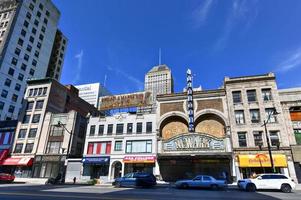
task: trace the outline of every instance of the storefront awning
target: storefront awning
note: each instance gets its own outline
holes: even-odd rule
[[[9,151],[8,149],[3,149],[5,150],[0,150],[0,164],[1,162],[1,161],[5,159],[6,158],[7,158]]]
[[[16,158],[10,158],[12,157],[8,158],[2,161],[1,165],[5,165],[18,166],[32,166],[33,162],[33,158],[24,157]]]
[[[155,163],[156,157],[154,156],[125,156],[123,160],[124,163]]]
[[[100,157],[85,157],[82,159],[82,163],[85,164],[105,164],[109,163],[110,159],[111,158],[107,156],[104,156]]]
[[[242,167],[271,167],[271,164],[270,159],[268,154],[258,154],[254,155],[238,155],[239,166]],[[287,167],[287,160],[285,155],[277,154],[273,154],[272,157],[274,162],[274,166],[277,167]]]

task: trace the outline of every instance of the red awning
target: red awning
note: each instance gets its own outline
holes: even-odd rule
[[[6,158],[7,158],[9,151],[8,149],[3,149],[5,150],[0,150],[0,162]]]
[[[2,161],[1,165],[6,165],[21,166],[32,166],[33,162],[33,158],[24,157],[16,158],[10,158],[12,157],[8,158]]]

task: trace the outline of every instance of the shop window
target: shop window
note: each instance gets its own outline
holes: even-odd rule
[[[269,132],[270,134],[270,138],[271,146],[277,146],[277,148],[280,144],[279,137],[279,131],[271,131]]]
[[[256,102],[257,100],[256,94],[256,90],[247,90],[247,94],[248,102]]]
[[[238,139],[239,147],[246,147],[247,146],[246,133],[247,132],[238,132]]]
[[[232,93],[233,103],[235,104],[242,103],[241,92],[242,91],[233,91]]]
[[[152,151],[152,141],[150,140],[146,140],[142,141],[127,141],[126,144],[126,153],[151,153]]]
[[[152,133],[152,122],[147,122],[146,125],[146,133]]]
[[[35,138],[36,137],[37,129],[38,128],[31,128],[29,131],[28,138]]]
[[[142,133],[142,122],[138,122],[136,125],[136,132],[137,134]]]
[[[42,109],[43,107],[44,100],[40,100],[36,102],[35,110],[36,109]]]
[[[113,131],[113,124],[108,124],[107,131],[107,135],[112,135]]]
[[[18,138],[20,139],[21,138],[25,138],[26,137],[26,133],[27,129],[20,129],[19,131]]]
[[[92,136],[96,135],[95,134],[95,125],[91,125],[90,127],[90,131],[89,135]]]
[[[273,114],[275,110],[275,108],[266,108],[265,111],[266,115],[266,119],[269,119],[268,123],[277,123],[277,119],[276,115]]]
[[[122,141],[115,141],[115,144],[114,151],[122,151]]]
[[[254,142],[255,146],[257,146],[261,147],[263,144],[262,135],[262,131],[255,131],[253,132]]]
[[[14,153],[21,153],[23,148],[23,143],[17,143],[15,147]]]
[[[123,126],[125,125],[121,124],[117,124],[116,131],[116,135],[122,135],[123,133]]]
[[[50,141],[52,142],[48,142],[47,146],[46,153],[51,154],[57,154],[59,153],[61,148],[62,142],[54,142]]]
[[[251,122],[254,123],[259,123],[260,121],[260,114],[259,109],[251,109],[250,112]]]
[[[127,126],[127,134],[131,134],[133,131],[133,123],[128,123]]]
[[[34,143],[27,143],[25,147],[24,153],[31,153],[32,152]]]
[[[235,111],[235,118],[236,124],[244,124],[245,123],[244,112],[243,110],[239,110]]]
[[[262,95],[263,101],[271,101],[272,99],[271,89],[262,89],[261,92],[262,90]]]
[[[104,125],[99,125],[98,134],[99,135],[103,135],[104,131]]]

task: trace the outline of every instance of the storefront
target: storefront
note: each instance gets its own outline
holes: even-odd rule
[[[268,154],[254,154],[252,155],[237,155],[237,159],[241,178],[247,178],[251,177],[255,172],[255,174],[266,173],[272,173],[273,171],[271,167],[271,164],[270,159]],[[274,154],[272,156],[274,164],[275,170],[278,173],[282,173],[288,175],[288,171],[287,167],[288,167],[286,155],[280,154]]]
[[[145,172],[154,173],[155,164],[156,158],[155,156],[126,156],[123,158],[124,166],[124,174],[130,173],[133,172]]]
[[[109,171],[110,156],[103,156],[101,157],[85,157],[82,159],[83,167],[83,177],[89,177],[89,179],[107,179]]]
[[[40,178],[57,177],[57,176],[60,172],[62,176],[64,173],[64,164],[66,157],[67,156],[55,155],[46,155],[44,156],[36,156],[34,161],[33,168],[33,177],[36,178]]]
[[[11,166],[12,171],[14,171],[15,176],[18,177],[26,178],[31,177],[32,171],[33,158],[29,157],[10,157],[5,159],[4,159],[1,164],[1,165],[6,166]]]

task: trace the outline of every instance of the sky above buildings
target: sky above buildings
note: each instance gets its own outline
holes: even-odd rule
[[[69,40],[61,82],[65,84],[82,84],[98,82],[105,84],[108,89],[115,94],[142,91],[144,87],[144,76],[151,68],[159,63],[159,51],[161,47],[161,63],[169,66],[173,74],[175,85],[175,91],[181,92],[186,83],[186,69],[191,68],[194,75],[194,88],[202,84],[203,89],[215,89],[221,86],[226,75],[232,77],[275,72],[279,88],[301,87],[301,1],[297,0],[284,1],[280,0],[267,0],[263,1],[249,0],[224,1],[204,0],[108,0],[72,0],[72,4],[66,0],[52,0],[61,12],[60,27]]]

